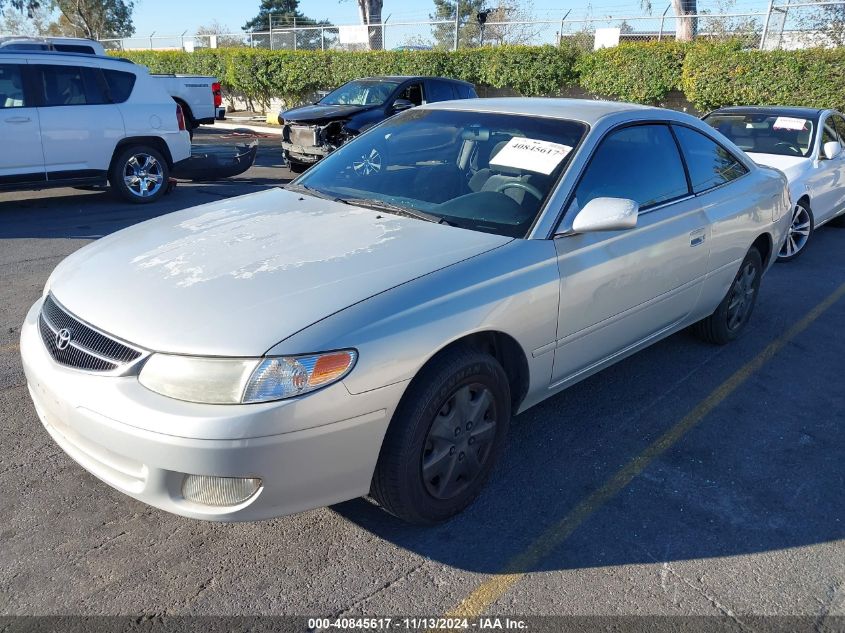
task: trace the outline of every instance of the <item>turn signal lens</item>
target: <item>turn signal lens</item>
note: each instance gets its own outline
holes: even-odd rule
[[[249,380],[243,398],[244,403],[262,402],[281,399],[304,394],[342,379],[353,367],[358,355],[353,349],[306,356],[267,358],[256,368]]]

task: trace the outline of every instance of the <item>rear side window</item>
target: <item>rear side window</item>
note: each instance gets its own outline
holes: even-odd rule
[[[477,98],[477,94],[472,86],[465,84],[460,83],[454,85],[457,96],[462,99]]]
[[[27,107],[23,86],[23,80],[21,66],[17,64],[0,64],[0,109],[5,109],[23,107]]]
[[[735,179],[745,174],[747,170],[742,163],[723,147],[702,133],[683,126],[673,126],[686,160],[692,186],[694,193],[700,193]]]
[[[430,89],[426,99],[430,102],[434,102],[450,100],[455,98],[452,88],[452,85],[446,82],[438,81],[429,81],[429,87]]]
[[[136,75],[132,73],[107,69],[103,69],[102,71],[113,103],[122,103],[128,100],[132,92],[136,79]]]
[[[580,210],[592,199],[599,197],[614,197],[634,200],[642,209],[675,199],[689,193],[685,172],[677,146],[668,127],[662,124],[648,124],[629,127],[612,132],[602,140],[590,161],[576,189],[574,202]]]
[[[48,106],[91,105],[108,103],[97,77],[98,71],[87,67],[83,67],[59,65],[43,65],[38,67],[40,78],[40,87],[42,91],[43,105]]]
[[[53,48],[57,51],[70,53],[95,54],[94,50],[91,46],[83,45],[59,44],[53,44]]]

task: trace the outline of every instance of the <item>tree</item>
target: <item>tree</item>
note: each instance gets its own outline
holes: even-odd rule
[[[213,35],[217,36],[217,46],[222,48],[233,47],[239,47],[244,45],[244,41],[242,36],[234,35],[232,30],[228,27],[223,25],[215,19],[210,24],[201,26],[196,29],[195,34],[208,36]]]
[[[56,6],[60,12],[59,26],[63,33],[73,36],[97,39],[123,37],[131,36],[135,31],[132,19],[134,0],[55,0]]]
[[[13,9],[27,14],[27,17],[33,17],[42,4],[41,0],[0,0],[0,10],[4,9],[8,5]]]
[[[382,32],[380,25],[382,24],[382,16],[383,0],[357,0],[362,25],[378,25],[377,28],[368,28],[369,50],[380,50],[384,48],[384,43],[381,36]]]
[[[697,33],[698,28],[697,9],[697,0],[671,0],[671,2],[676,19],[676,41],[690,41],[694,39]],[[651,14],[652,5],[651,0],[641,0],[641,7]]]
[[[57,35],[61,34],[59,27],[55,19],[55,7],[53,2],[46,2],[28,11],[23,8],[17,8],[9,4],[0,14],[0,32],[18,35],[38,36]]]
[[[480,27],[477,20],[477,14],[484,9],[484,0],[434,0],[435,12],[429,15],[431,20],[450,20],[451,23],[433,25],[433,33],[437,48],[453,49],[454,45],[456,12],[459,6],[458,25],[458,47],[461,48],[478,46],[480,42]]]
[[[258,33],[252,36],[253,46],[278,49],[319,49],[330,44],[323,36],[322,29],[314,28],[298,31],[292,30],[296,27],[322,27],[331,26],[331,22],[324,20],[318,21],[308,17],[298,11],[299,0],[261,0],[258,14],[244,25],[243,30]],[[274,31],[271,38],[269,31]]]
[[[528,45],[535,43],[542,30],[530,22],[533,16],[533,3],[529,0],[521,4],[517,3],[513,0],[498,0],[497,4],[488,11],[483,33],[483,44],[503,45],[501,44]],[[500,24],[508,22],[515,24]]]

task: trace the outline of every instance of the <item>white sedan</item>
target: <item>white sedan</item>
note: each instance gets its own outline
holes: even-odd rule
[[[805,249],[815,229],[832,220],[842,223],[845,211],[845,116],[838,111],[793,107],[730,107],[712,111],[703,119],[742,149],[757,163],[779,169],[787,176],[793,204],[793,221],[788,235],[778,255],[778,261],[789,261],[799,256]]]

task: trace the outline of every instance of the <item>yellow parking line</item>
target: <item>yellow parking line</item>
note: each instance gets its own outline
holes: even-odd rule
[[[800,320],[720,385],[683,418],[614,475],[600,488],[583,500],[570,512],[558,522],[546,530],[525,549],[507,562],[500,573],[489,578],[476,587],[447,617],[462,617],[473,618],[483,614],[488,607],[567,539],[581,524],[622,490],[651,463],[675,444],[794,338],[807,328],[837,301],[845,295],[845,282],[825,299],[811,310]]]

